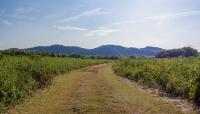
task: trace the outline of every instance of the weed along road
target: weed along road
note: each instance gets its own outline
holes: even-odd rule
[[[7,111],[7,113],[12,114],[180,114],[182,113],[179,109],[161,101],[150,95],[144,91],[135,88],[129,84],[125,81],[121,79],[113,73],[111,64],[102,64],[100,65],[92,66],[74,71],[63,75],[57,76],[54,80],[53,84],[49,87],[43,90],[39,90],[32,95],[32,96],[28,98],[22,103]]]

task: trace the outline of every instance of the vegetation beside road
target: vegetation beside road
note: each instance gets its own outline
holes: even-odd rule
[[[118,75],[148,86],[154,88],[158,88],[168,93],[173,96],[178,96],[192,100],[197,103],[199,104],[200,102],[200,58],[198,57],[194,57],[186,58],[180,57],[178,58],[164,59],[148,58],[144,58],[126,59],[120,60],[113,65],[114,72],[118,74]]]
[[[21,56],[1,56],[0,59],[0,112],[2,112],[5,108],[12,104],[14,104],[20,101],[24,98],[29,95],[35,90],[38,88],[43,88],[51,84],[53,77],[59,74],[64,73],[70,71],[74,69],[78,69],[82,67],[103,63],[107,62],[107,60],[85,59],[78,58],[54,57],[31,56],[27,57]]]

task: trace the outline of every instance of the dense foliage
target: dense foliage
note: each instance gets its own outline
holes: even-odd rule
[[[158,88],[174,96],[180,96],[194,101],[198,103],[200,103],[200,58],[198,57],[191,57],[189,58],[182,58],[160,59],[151,58],[133,59],[127,59],[121,60],[117,62],[113,65],[113,68],[116,73],[121,76],[137,82],[140,83],[144,84],[150,87],[157,88]]]
[[[11,48],[9,49],[8,49],[0,51],[0,58],[2,55],[17,56],[39,56],[54,57],[66,57],[75,58],[90,59],[103,59],[112,60],[116,60],[120,58],[121,57],[113,56],[89,56],[77,54],[68,54],[60,53],[62,54],[57,53],[41,52],[34,51],[22,50],[15,48]]]
[[[198,51],[197,50],[190,47],[183,47],[185,48],[177,49],[165,50],[160,52],[155,56],[158,58],[167,58],[178,57],[182,56],[183,57],[198,56]]]
[[[103,60],[87,59],[72,58],[68,58],[48,57],[35,56],[29,57],[25,57],[5,56],[1,56],[0,59],[0,112],[6,107],[11,104],[17,103],[17,102],[21,100],[25,97],[30,94],[36,89],[45,87],[51,84],[53,77],[61,73],[67,72],[71,70],[80,68],[86,66],[102,63],[107,61]]]

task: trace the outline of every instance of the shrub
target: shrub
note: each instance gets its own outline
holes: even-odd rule
[[[200,58],[198,57],[192,57],[188,58],[182,58],[162,59],[149,58],[137,59],[129,59],[117,61],[113,66],[114,72],[123,77],[127,78],[154,88],[158,88],[163,90],[172,95],[173,96],[180,96],[194,101],[200,103]]]
[[[38,88],[42,88],[48,86],[52,81],[54,76],[61,73],[67,72],[71,70],[80,68],[86,66],[102,63],[107,62],[103,60],[82,59],[68,58],[46,57],[36,56],[26,57],[4,56],[0,61],[0,114],[3,109],[11,104],[14,104],[20,101],[25,97],[31,94],[34,90]]]

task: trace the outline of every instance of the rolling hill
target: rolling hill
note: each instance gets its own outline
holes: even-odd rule
[[[84,55],[101,56],[135,56],[153,56],[164,49],[161,48],[148,46],[144,48],[137,48],[131,47],[129,48],[118,45],[103,45],[99,47],[91,49],[87,49],[79,47],[73,46],[54,45],[53,45],[49,46],[40,46],[29,48],[24,49],[24,50],[40,52],[48,52],[58,54],[62,53],[63,54],[79,54]]]

